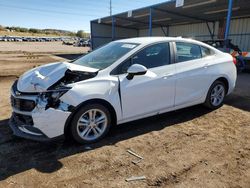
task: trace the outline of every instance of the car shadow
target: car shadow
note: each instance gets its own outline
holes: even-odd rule
[[[14,175],[28,170],[34,168],[39,171],[45,173],[49,173],[54,172],[62,168],[63,164],[59,160],[65,157],[80,153],[87,152],[108,145],[114,145],[119,142],[154,131],[158,131],[174,125],[194,119],[210,112],[211,111],[200,105],[192,107],[155,116],[112,127],[110,132],[106,138],[95,144],[83,145],[79,145],[73,142],[63,140],[63,139],[56,142],[47,143],[47,144],[27,140],[20,138],[14,137],[8,125],[8,120],[0,121],[0,181]]]

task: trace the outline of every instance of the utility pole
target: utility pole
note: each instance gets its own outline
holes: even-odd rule
[[[110,15],[111,17],[112,13],[112,0],[110,0],[110,4],[109,8],[110,10],[109,9]]]

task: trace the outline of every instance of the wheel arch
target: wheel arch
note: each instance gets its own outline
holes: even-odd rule
[[[112,120],[112,126],[117,124],[117,115],[115,110],[113,106],[107,101],[103,99],[102,99],[94,98],[96,99],[91,99],[83,102],[81,103],[77,106],[76,106],[70,115],[67,119],[64,127],[64,135],[70,134],[69,133],[68,128],[69,130],[72,119],[78,110],[85,105],[90,104],[96,103],[101,104],[104,106],[110,111]]]
[[[204,102],[203,104],[210,109],[212,109],[213,110],[218,108],[222,106],[223,104],[223,99],[222,101],[219,105],[215,105],[211,104],[210,97],[211,92],[210,92],[212,88],[212,87],[215,83],[216,82],[220,81],[221,82],[225,85],[226,94],[228,94],[229,86],[229,82],[227,78],[222,76],[220,77],[219,77],[215,79],[214,79],[209,88]]]
[[[226,94],[228,94],[229,86],[229,82],[227,78],[223,77],[220,77],[215,80],[214,81],[212,84],[216,81],[220,81],[224,83],[226,88]]]

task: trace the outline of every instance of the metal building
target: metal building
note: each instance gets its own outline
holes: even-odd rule
[[[250,51],[250,0],[184,0],[184,5],[180,7],[176,7],[176,0],[171,0],[166,2],[130,11],[125,12],[107,17],[97,19],[90,22],[91,28],[92,48],[94,49],[110,41],[125,38],[148,36],[179,36],[197,39],[197,40],[220,39],[232,39],[233,43],[238,45],[244,51]]]

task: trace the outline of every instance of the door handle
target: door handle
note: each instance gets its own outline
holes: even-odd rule
[[[209,64],[205,64],[204,67],[205,69],[209,67],[210,65]]]
[[[173,76],[175,74],[171,73],[167,73],[169,74],[165,74],[163,77],[163,79],[166,79]]]

